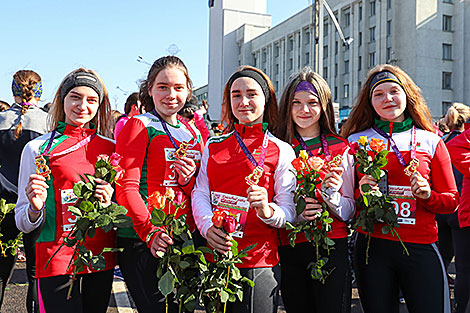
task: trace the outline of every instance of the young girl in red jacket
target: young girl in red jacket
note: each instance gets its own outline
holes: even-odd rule
[[[398,219],[399,226],[396,230],[410,255],[407,255],[397,237],[390,232],[383,234],[381,223],[376,224],[369,244],[364,232],[360,227],[355,250],[355,268],[361,303],[365,313],[388,312],[395,313],[399,311],[398,296],[401,288],[409,311],[421,313],[440,312],[450,312],[450,300],[446,272],[436,244],[437,238],[437,224],[435,220],[435,213],[451,213],[456,209],[458,202],[458,193],[453,175],[449,154],[443,141],[434,132],[429,111],[418,87],[404,71],[397,67],[389,65],[379,65],[371,70],[358,97],[358,101],[344,126],[344,132],[350,142],[357,142],[361,136],[367,136],[368,141],[374,138],[383,140],[389,152],[387,156],[388,162],[385,168],[388,173],[382,183],[393,200]],[[360,186],[367,183],[375,189],[378,183],[372,176],[359,174],[357,197],[361,191]],[[406,170],[411,160],[418,165],[414,173]],[[368,246],[368,261],[366,257],[366,250]]]
[[[354,196],[354,174],[353,159],[349,152],[348,143],[336,133],[333,107],[330,90],[325,80],[309,68],[304,68],[290,79],[283,92],[280,103],[280,115],[284,117],[280,122],[277,134],[279,138],[292,144],[297,155],[302,150],[306,150],[310,156],[317,156],[328,162],[338,155],[342,157],[341,165],[330,169],[329,174],[322,170],[320,174],[322,182],[318,188],[324,191],[318,199],[306,198],[307,207],[296,220],[301,221],[313,221],[321,210],[321,202],[326,202],[330,215],[333,219],[332,230],[327,236],[335,242],[334,248],[328,253],[321,248],[321,255],[327,257],[328,261],[325,269],[331,271],[324,284],[317,280],[313,280],[310,273],[309,264],[317,261],[314,247],[303,234],[298,236],[294,248],[289,244],[288,231],[284,229],[280,230],[281,245],[280,250],[282,272],[281,293],[286,312],[331,312],[340,313],[350,311],[351,282],[347,249],[347,226],[345,222],[352,217],[355,209]]]
[[[123,158],[120,163],[125,172],[120,184],[117,188],[117,202],[128,209],[128,214],[133,220],[134,227],[118,233],[118,246],[124,248],[123,252],[118,254],[119,264],[128,288],[139,312],[165,312],[165,299],[158,290],[158,280],[156,276],[158,262],[156,251],[164,252],[173,242],[171,238],[163,232],[156,232],[147,243],[147,236],[157,228],[150,223],[151,212],[147,207],[147,198],[157,191],[164,195],[167,187],[173,188],[176,193],[181,193],[186,203],[185,207],[179,210],[178,215],[187,214],[186,220],[191,230],[195,228],[191,213],[190,194],[195,182],[195,174],[199,166],[202,150],[202,143],[200,133],[178,117],[177,113],[192,95],[192,85],[186,66],[177,56],[166,56],[156,60],[151,67],[146,80],[141,83],[139,95],[140,100],[147,113],[133,117],[125,125],[118,138],[116,150]],[[187,156],[178,158],[172,156],[184,140],[188,143]],[[173,311],[179,308],[170,300],[170,310]]]
[[[277,312],[280,273],[277,228],[284,226],[286,221],[292,221],[294,217],[293,191],[296,183],[291,162],[296,156],[289,145],[273,136],[270,131],[278,122],[278,114],[275,94],[269,78],[260,70],[249,66],[245,66],[238,69],[230,78],[225,86],[223,97],[223,116],[227,124],[227,134],[210,138],[204,151],[195,189],[192,194],[193,214],[198,228],[211,247],[222,253],[227,252],[231,247],[230,237],[212,224],[213,211],[230,207],[230,213],[236,215],[239,222],[239,227],[233,238],[237,241],[239,251],[252,244],[256,245],[243,260],[243,264],[237,264],[242,274],[255,282],[254,288],[246,286],[242,302],[229,303],[227,307],[230,312]],[[256,168],[261,169],[262,174],[258,182],[248,185],[249,176]]]
[[[39,312],[106,312],[111,292],[116,253],[104,253],[107,267],[102,271],[96,271],[87,267],[77,275],[78,279],[73,285],[71,299],[67,301],[67,294],[71,281],[70,276],[74,269],[68,265],[75,250],[66,246],[61,248],[46,267],[47,262],[63,243],[74,224],[74,216],[68,211],[68,207],[74,204],[76,199],[73,192],[73,185],[80,180],[79,175],[94,173],[94,166],[100,154],[112,155],[115,147],[113,140],[105,137],[111,134],[109,125],[110,105],[106,89],[96,72],[80,68],[66,76],[58,88],[50,113],[52,132],[39,137],[29,142],[23,150],[19,175],[18,198],[15,210],[16,224],[21,231],[28,233],[40,228],[40,235],[36,242],[36,275],[38,287]],[[104,247],[115,248],[115,231],[106,232],[99,228],[93,238],[87,238],[85,246],[95,255],[101,253]],[[109,205],[114,189],[105,181],[97,179],[98,186],[95,195],[105,205]],[[43,158],[50,170],[50,178],[46,180],[44,176],[36,174],[35,157]]]

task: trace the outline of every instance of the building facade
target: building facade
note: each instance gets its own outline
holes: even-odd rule
[[[218,117],[224,84],[237,66],[247,64],[260,68],[270,77],[279,96],[292,73],[305,66],[314,67],[316,54],[319,64],[319,72],[327,80],[332,92],[333,101],[339,104],[341,118],[347,116],[370,69],[377,64],[388,63],[399,66],[407,72],[422,90],[434,118],[439,118],[453,101],[470,103],[470,0],[327,0],[346,38],[354,39],[350,45],[343,44],[330,17],[325,10],[320,9],[319,50],[315,53],[313,22],[314,12],[311,5],[274,27],[269,26],[270,18],[266,13],[266,0],[239,1],[235,0],[219,0],[211,10],[210,34],[216,29],[219,36],[226,33],[219,42],[218,53],[213,51],[214,45],[211,39],[210,48],[208,98],[212,108],[211,116]],[[219,16],[227,24],[226,19],[232,19],[230,3],[238,3],[240,12],[231,28],[221,32],[220,21],[213,20],[213,16]],[[258,11],[249,13],[256,6]],[[243,21],[248,16],[253,19]],[[217,59],[215,64],[212,56]]]

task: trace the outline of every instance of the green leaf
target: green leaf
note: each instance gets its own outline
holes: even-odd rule
[[[174,288],[175,278],[173,274],[168,270],[160,279],[158,283],[158,287],[163,296],[165,297],[172,293]]]
[[[96,227],[104,227],[112,223],[113,220],[112,219],[109,215],[105,214],[101,214],[96,218],[95,223]]]
[[[85,183],[81,181],[80,181],[76,183],[75,183],[73,187],[73,191],[76,196],[80,198],[81,196],[82,198],[82,187]]]
[[[191,264],[189,262],[182,260],[184,261],[180,261],[178,265],[183,269],[185,269],[189,267],[190,267]]]
[[[88,201],[82,201],[80,204],[80,209],[85,212],[90,212],[94,210],[94,206],[92,202]]]
[[[93,269],[97,270],[101,270],[100,271],[105,269],[106,261],[103,255],[96,255],[91,258],[90,265]]]
[[[213,251],[209,248],[205,246],[201,246],[196,249],[202,252],[202,253],[209,254],[213,254]]]
[[[192,240],[187,240],[189,241],[184,242],[182,248],[182,253],[185,254],[190,254],[194,252],[195,251],[194,244]]]
[[[300,196],[296,203],[296,211],[298,217],[305,209],[306,205],[305,198]]]
[[[152,212],[152,219],[150,220],[152,224],[158,227],[163,225],[166,217],[166,215],[164,211],[159,209],[153,209]]]
[[[113,218],[114,227],[115,226],[119,228],[126,228],[133,227],[133,223],[131,217],[123,215],[119,215]]]
[[[229,294],[224,290],[223,289],[220,293],[220,298],[222,303],[226,303],[227,302],[229,298]]]
[[[81,210],[78,208],[73,206],[69,206],[68,208],[68,212],[69,211],[73,214],[80,217],[82,216]]]

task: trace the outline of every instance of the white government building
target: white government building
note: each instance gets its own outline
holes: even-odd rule
[[[470,103],[470,0],[327,0],[342,29],[345,37],[354,39],[350,45],[344,45],[331,19],[322,5],[320,11],[318,60],[320,60],[319,70],[330,86],[334,102],[339,104],[341,118],[347,116],[354,102],[361,84],[365,79],[369,69],[377,64],[386,63],[397,65],[406,71],[422,90],[434,118],[439,118],[453,101]],[[206,98],[210,106],[209,114],[212,119],[219,119],[224,84],[239,65],[251,65],[262,69],[271,79],[279,97],[290,75],[305,66],[314,67],[313,11],[311,5],[277,25],[271,26],[271,17],[267,12],[267,0],[210,0],[209,61],[208,85],[197,89],[194,94],[201,100]]]

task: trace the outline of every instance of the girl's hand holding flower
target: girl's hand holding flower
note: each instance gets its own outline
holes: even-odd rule
[[[231,240],[233,239],[221,228],[217,227],[214,225],[209,228],[207,232],[206,237],[208,243],[211,247],[217,251],[222,254],[226,254],[230,249],[232,245]]]
[[[255,185],[251,185],[247,190],[248,195],[247,198],[250,204],[250,208],[255,209],[258,215],[262,218],[267,219],[272,217],[274,213],[273,209],[269,205],[268,198],[268,194],[266,188]]]
[[[174,163],[176,172],[178,175],[178,184],[182,186],[183,186],[187,185],[196,172],[196,165],[193,159],[186,157],[179,157]]]
[[[428,199],[431,195],[431,188],[427,180],[417,171],[410,177],[411,181],[411,186],[412,194],[417,198],[424,199]]]
[[[307,221],[311,221],[317,218],[322,211],[322,206],[318,201],[318,200],[313,198],[307,197],[305,197],[305,199],[306,205],[304,210],[301,214]]]
[[[94,195],[101,203],[105,208],[111,204],[111,199],[114,192],[114,188],[107,182],[101,179],[97,178],[95,180],[96,184],[97,182],[96,190]]]
[[[36,174],[32,174],[29,178],[27,186],[25,187],[25,191],[28,199],[30,203],[31,208],[28,213],[31,221],[34,222],[36,221],[45,203],[47,196],[47,190],[48,186],[44,177],[40,175]]]
[[[362,186],[362,185],[366,184],[370,185],[373,189],[378,189],[379,187],[378,188],[377,180],[370,175],[365,175],[360,179],[359,184],[359,188],[361,195],[363,195]]]
[[[162,231],[158,231],[155,235],[151,245],[151,254],[156,258],[158,258],[157,252],[159,251],[165,253],[168,247],[168,246],[173,244],[173,241],[171,237]]]

